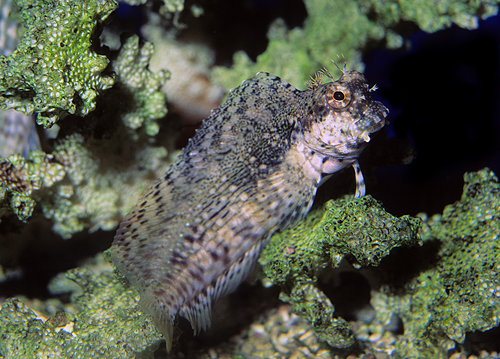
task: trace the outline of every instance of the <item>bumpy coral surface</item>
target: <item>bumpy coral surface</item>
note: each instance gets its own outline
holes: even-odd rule
[[[19,42],[17,49],[9,56],[0,56],[0,107],[5,108],[13,108],[27,114],[38,112],[37,122],[46,127],[52,126],[59,118],[69,114],[84,116],[95,108],[95,100],[100,91],[109,88],[114,83],[112,78],[101,74],[108,64],[108,60],[105,56],[97,54],[92,48],[96,26],[106,19],[117,6],[117,2],[113,0],[89,0],[81,2],[66,0],[39,1],[35,0],[20,0],[16,2],[20,9],[24,26],[26,30]]]
[[[0,216],[2,213],[2,206],[9,206],[21,221],[26,221],[31,215],[36,202],[32,197],[32,192],[39,189],[43,186],[50,187],[56,182],[60,181],[65,176],[65,172],[60,164],[54,161],[53,156],[47,155],[41,151],[31,151],[26,158],[18,154],[15,154],[5,159],[0,158]]]
[[[128,128],[135,129],[144,126],[147,134],[153,136],[157,134],[159,130],[159,126],[156,120],[166,115],[167,111],[165,104],[165,95],[158,90],[166,81],[170,75],[168,71],[164,70],[160,70],[155,73],[151,72],[148,67],[154,48],[153,43],[147,42],[141,47],[138,36],[132,36],[126,40],[121,49],[117,58],[113,63],[113,68],[117,75],[117,86],[126,93],[131,94],[133,100],[129,103],[123,103],[123,107],[127,108],[127,113],[123,116],[122,120]]]
[[[151,72],[148,68],[149,61],[153,51],[153,45],[147,42],[141,47],[137,36],[133,36],[125,42],[113,64],[117,81],[116,86],[106,93],[105,100],[98,117],[87,117],[89,129],[99,121],[104,122],[103,128],[116,127],[100,139],[86,140],[84,136],[76,133],[59,138],[56,142],[55,149],[50,155],[33,151],[29,153],[27,162],[20,156],[15,157],[16,166],[7,168],[7,163],[2,168],[1,183],[3,207],[11,207],[21,220],[26,221],[31,215],[36,202],[40,202],[40,207],[46,217],[53,221],[53,229],[64,238],[70,238],[74,233],[87,229],[93,231],[98,229],[112,230],[130,207],[149,181],[163,171],[162,161],[168,154],[164,147],[149,144],[143,133],[152,136],[157,134],[159,127],[156,120],[166,115],[165,95],[159,89],[164,83],[168,75],[166,71]],[[36,192],[32,194],[32,187],[24,185],[22,191],[13,188],[14,177],[25,183],[31,183],[33,178],[48,178],[45,167],[30,166],[28,171],[20,172],[25,164],[41,158],[46,158],[45,162],[58,168],[58,182],[65,176],[65,180],[52,187],[55,180],[50,182],[37,181]],[[28,133],[24,133],[23,140],[19,141],[11,134],[15,131],[9,131],[9,143],[14,142],[25,147],[31,143]],[[10,127],[19,127],[24,123],[16,119]],[[6,121],[1,134],[8,134]]]
[[[133,204],[148,182],[164,170],[163,161],[168,154],[164,147],[151,147],[130,140],[122,129],[112,139],[92,140],[86,140],[82,135],[76,134],[67,137],[60,140],[53,153],[54,157],[63,165],[67,175],[64,181],[53,191],[45,195],[52,200],[42,200],[41,204],[45,217],[52,219],[54,223],[54,230],[64,238],[69,238],[75,233],[84,229],[94,231],[98,229],[107,230],[112,230]],[[103,151],[107,156],[102,156]]]
[[[497,178],[488,168],[475,173],[465,173],[464,191],[460,201],[446,207],[442,215],[431,218],[424,224],[422,236],[426,242],[438,240],[441,244],[438,254],[437,266],[423,272],[407,285],[405,294],[380,294],[388,306],[388,310],[400,316],[404,323],[405,333],[396,344],[396,350],[400,358],[447,358],[447,350],[454,348],[457,343],[463,343],[467,332],[488,330],[500,324],[500,246],[498,242],[498,233],[500,233],[500,185]],[[374,305],[376,310],[382,310],[379,306]]]
[[[293,311],[306,317],[312,324],[319,338],[336,347],[345,347],[353,344],[352,330],[347,322],[341,318],[333,318],[334,308],[329,298],[317,287],[317,276],[328,267],[337,267],[344,257],[350,258],[363,265],[375,265],[395,247],[406,245],[414,245],[419,243],[418,231],[420,224],[420,220],[406,216],[397,218],[384,211],[380,203],[368,196],[349,201],[345,200],[329,201],[325,207],[314,211],[301,223],[296,227],[275,235],[262,254],[260,260],[266,274],[273,282],[283,288],[281,299],[291,303]]]
[[[161,337],[154,327],[150,319],[144,316],[137,305],[137,293],[131,289],[125,289],[112,272],[104,271],[97,275],[85,268],[77,268],[66,273],[67,278],[78,284],[80,290],[73,295],[73,303],[79,310],[76,314],[60,311],[46,321],[44,321],[18,299],[10,299],[3,303],[0,314],[0,358],[108,358],[112,359],[133,358],[153,358],[153,352],[158,347]]]

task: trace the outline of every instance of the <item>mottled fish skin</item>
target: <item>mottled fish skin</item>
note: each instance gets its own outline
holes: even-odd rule
[[[184,316],[190,321],[195,333],[210,326],[212,301],[236,288],[251,271],[261,250],[272,233],[305,216],[311,206],[317,189],[324,177],[350,165],[356,169],[357,195],[364,195],[364,184],[356,159],[370,139],[369,135],[383,127],[388,110],[380,103],[373,100],[366,79],[358,72],[344,70],[340,80],[324,84],[314,78],[309,90],[300,91],[274,75],[262,72],[231,91],[227,100],[206,119],[177,160],[164,175],[153,183],[120,225],[112,246],[112,260],[119,270],[140,291],[142,308],[153,316],[156,324],[166,338],[167,350],[171,350],[174,321],[177,315]]]

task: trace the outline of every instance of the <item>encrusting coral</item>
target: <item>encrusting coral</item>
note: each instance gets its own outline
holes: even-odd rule
[[[110,88],[113,84],[113,77],[101,74],[110,61],[103,55],[98,54],[92,49],[96,27],[108,18],[118,5],[115,0],[90,0],[84,1],[58,0],[50,1],[20,0],[16,2],[20,9],[25,31],[15,51],[8,56],[0,56],[0,106],[4,109],[13,108],[26,114],[38,113],[37,122],[45,127],[50,127],[61,117],[71,114],[83,116],[95,109],[97,97],[100,91]]]
[[[273,283],[280,285],[283,289],[280,299],[292,303],[292,312],[306,317],[312,325],[319,339],[327,342],[334,347],[345,347],[353,344],[353,333],[348,323],[343,318],[334,318],[334,308],[330,300],[317,286],[317,277],[328,268],[337,268],[345,256],[356,264],[375,265],[395,247],[415,245],[419,243],[418,231],[420,224],[420,220],[406,216],[397,218],[385,212],[380,203],[368,196],[350,201],[344,200],[330,201],[322,208],[315,209],[305,220],[295,227],[276,234],[265,248],[259,260],[266,274]]]
[[[156,120],[165,116],[167,112],[165,95],[158,90],[165,84],[170,75],[168,71],[161,69],[154,73],[149,70],[149,63],[154,50],[154,46],[151,42],[147,42],[140,48],[138,36],[132,36],[126,40],[113,64],[113,69],[117,76],[117,81],[116,86],[124,88],[122,90],[129,94],[133,97],[130,103],[124,105],[127,110],[122,119],[126,126],[134,130],[142,126],[145,126],[145,131],[148,135],[153,136],[157,134],[159,130],[159,126]]]
[[[42,210],[46,218],[52,219],[54,223],[54,230],[64,238],[69,238],[75,233],[87,228],[92,232],[98,229],[107,230],[112,230],[144,189],[149,180],[163,171],[163,162],[167,156],[167,150],[161,146],[156,147],[148,146],[141,142],[130,141],[123,130],[116,133],[112,141],[105,139],[100,140],[96,139],[86,140],[82,135],[76,134],[63,138],[56,146],[53,156],[63,165],[67,176],[56,188],[47,193],[40,200]],[[99,156],[99,152],[105,150],[107,154],[106,158]],[[128,146],[123,146],[123,141],[129,141]],[[92,172],[92,176],[85,175]]]
[[[26,158],[18,154],[15,154],[5,159],[0,158],[0,217],[3,211],[2,207],[9,207],[17,216],[22,221],[26,221],[32,214],[33,209],[35,205],[35,201],[32,197],[32,192],[39,189],[43,186],[50,187],[55,183],[61,180],[66,175],[62,165],[54,161],[54,157],[46,154],[42,151],[31,151]]]
[[[0,187],[3,191],[0,199],[13,209],[16,214],[23,222],[31,216],[36,201],[40,203],[44,216],[54,222],[53,229],[64,238],[70,238],[72,234],[88,228],[91,232],[97,229],[109,230],[113,229],[143,189],[148,179],[158,175],[163,169],[162,162],[167,156],[167,149],[162,146],[151,146],[141,133],[151,136],[157,135],[159,127],[156,121],[164,116],[167,112],[164,95],[159,89],[168,78],[168,72],[163,70],[154,73],[147,68],[153,51],[153,44],[146,42],[142,47],[137,36],[132,36],[126,40],[113,63],[116,81],[115,86],[106,93],[103,108],[98,118],[88,117],[88,127],[99,121],[104,121],[108,124],[117,124],[116,128],[103,139],[87,139],[81,134],[76,133],[58,138],[53,152],[49,155],[39,151],[28,152],[28,164],[34,158],[40,163],[42,158],[53,167],[58,166],[58,181],[65,177],[57,186],[51,187],[55,181],[48,182],[38,181],[39,185],[33,188],[39,191],[32,192],[32,187],[26,187],[22,192],[13,188],[12,172],[4,165],[0,179]],[[16,172],[18,181],[32,183],[32,177],[45,178],[44,168],[30,166],[28,172]],[[24,166],[24,157],[16,155],[15,160],[18,168]],[[0,159],[4,163],[8,163],[9,159]]]
[[[67,175],[64,181],[56,188],[43,194],[40,200],[43,214],[54,222],[54,230],[64,238],[70,238],[74,233],[86,229],[93,231],[98,229],[112,230],[132,205],[134,201],[144,189],[150,179],[160,174],[164,169],[163,165],[167,157],[166,147],[152,145],[149,140],[158,133],[159,126],[156,121],[166,115],[165,95],[159,90],[169,76],[167,71],[150,72],[148,66],[153,50],[153,44],[146,42],[141,47],[138,36],[132,36],[125,41],[112,65],[116,75],[116,85],[103,95],[104,103],[100,114],[88,122],[97,123],[104,120],[109,125],[114,124],[114,128],[103,138],[95,138],[78,133],[60,137],[57,141],[52,155],[63,165]]]
[[[141,353],[141,358],[153,358],[153,352],[159,346],[161,338],[150,319],[142,313],[137,304],[137,293],[129,288],[125,288],[110,270],[102,271],[98,276],[86,268],[78,268],[67,272],[66,277],[74,284],[66,284],[66,288],[73,292],[72,298],[73,304],[79,311],[75,314],[62,310],[47,320],[44,320],[19,300],[14,298],[5,301],[0,311],[0,358],[35,358],[39,357],[56,358],[108,358],[112,359],[125,358],[137,358],[137,353]],[[75,289],[75,282],[78,286],[78,290]]]
[[[404,335],[395,343],[396,351],[400,358],[447,358],[447,351],[464,342],[467,333],[487,330],[500,325],[500,247],[498,241],[500,230],[500,185],[497,178],[492,171],[486,168],[481,171],[464,175],[465,184],[461,200],[445,208],[442,215],[435,215],[425,221],[421,233],[425,244],[435,240],[440,243],[435,266],[422,272],[406,285],[403,295],[387,287],[383,292],[377,293],[372,302],[378,314],[388,316],[395,313],[402,319],[405,330]],[[376,303],[384,303],[383,307]]]

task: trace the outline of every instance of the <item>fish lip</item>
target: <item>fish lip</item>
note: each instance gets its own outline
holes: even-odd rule
[[[363,116],[352,124],[350,130],[351,138],[355,140],[357,143],[368,142],[371,140],[369,135],[378,131],[382,128],[388,123],[387,118],[389,111],[381,102],[377,102],[375,108],[367,108],[363,114]]]

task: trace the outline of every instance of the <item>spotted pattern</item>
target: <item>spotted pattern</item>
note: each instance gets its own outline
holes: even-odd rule
[[[388,109],[371,98],[366,80],[357,72],[345,70],[341,79],[325,84],[315,83],[309,90],[299,91],[276,76],[261,72],[231,92],[226,102],[214,111],[163,177],[153,183],[120,225],[112,245],[112,257],[117,268],[140,290],[142,307],[155,318],[155,322],[166,338],[168,351],[172,347],[173,326],[177,314],[186,317],[191,323],[196,333],[210,326],[212,301],[236,288],[251,271],[262,248],[273,232],[303,218],[309,209],[322,178],[345,167],[355,165],[358,195],[364,195],[364,183],[356,160],[369,139],[369,134],[378,130],[384,125]]]

